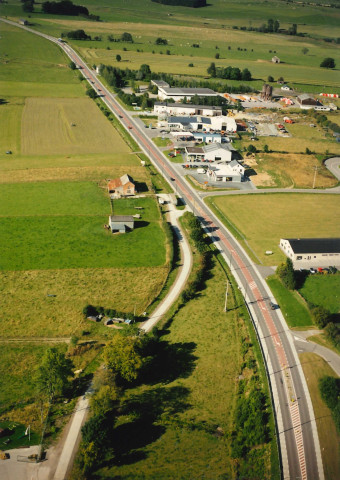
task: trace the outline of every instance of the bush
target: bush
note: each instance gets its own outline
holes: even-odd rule
[[[340,387],[339,380],[333,377],[327,376],[323,376],[319,381],[319,387],[322,398],[326,404],[331,410],[336,407],[339,400],[340,391]]]
[[[295,273],[293,268],[293,264],[291,260],[292,259],[287,258],[286,263],[283,263],[277,267],[276,273],[284,285],[284,286],[290,290],[294,290],[296,285]]]
[[[316,306],[311,309],[311,312],[314,323],[320,328],[323,328],[329,323],[330,319],[330,312],[322,306]]]
[[[320,67],[325,68],[331,69],[335,68],[335,62],[333,58],[329,57],[327,57],[321,62]]]

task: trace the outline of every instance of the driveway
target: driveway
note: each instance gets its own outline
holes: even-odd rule
[[[334,157],[325,161],[325,165],[332,174],[340,181],[340,157]]]

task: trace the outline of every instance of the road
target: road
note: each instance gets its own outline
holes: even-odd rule
[[[139,126],[124,110],[93,72],[70,46],[59,43],[57,39],[25,27],[19,27],[41,36],[59,45],[73,62],[81,67],[81,72],[99,94],[104,95],[102,99],[131,135],[165,178],[175,185],[175,190],[185,201],[200,220],[228,263],[240,289],[243,293],[257,333],[267,371],[277,429],[277,435],[282,471],[282,479],[324,480],[320,448],[312,404],[306,382],[293,340],[280,310],[271,310],[269,301],[276,302],[256,266],[228,230],[208,208],[194,189],[186,182],[185,178],[179,176],[169,161],[165,159],[161,151],[145,136],[145,132]]]

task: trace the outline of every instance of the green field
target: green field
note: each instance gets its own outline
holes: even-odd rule
[[[218,215],[226,225],[232,229],[247,250],[249,246],[264,265],[276,265],[286,258],[279,248],[279,238],[339,237],[340,203],[337,195],[290,194],[273,194],[230,196],[219,196],[207,198],[207,203],[212,206]],[[268,256],[264,255],[267,250],[273,251],[273,255]]]
[[[340,275],[317,275],[313,276],[309,275],[306,279],[301,289],[299,289],[300,294],[304,297],[306,301],[313,305],[322,306],[329,310],[333,315],[340,312]]]
[[[299,355],[310,393],[316,420],[317,427],[321,450],[324,472],[326,480],[333,480],[340,477],[340,458],[339,445],[340,437],[337,431],[329,409],[324,402],[321,397],[318,385],[318,380],[325,376],[337,377],[333,370],[324,359],[313,353],[304,353]]]
[[[307,306],[299,296],[296,291],[291,291],[284,287],[280,280],[274,276],[267,277],[267,282],[271,290],[277,301],[287,323],[290,328],[299,327],[313,327],[313,322]]]

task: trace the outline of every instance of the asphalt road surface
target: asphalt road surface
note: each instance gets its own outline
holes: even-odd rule
[[[120,105],[92,71],[69,45],[60,43],[56,38],[20,26],[20,28],[30,31],[58,44],[73,61],[80,67],[82,73],[110,109],[117,117],[166,179],[174,185],[176,193],[183,198],[200,220],[228,262],[239,287],[244,294],[259,340],[267,370],[276,422],[278,443],[282,470],[282,478],[286,479],[315,480],[324,479],[320,448],[312,405],[306,382],[293,340],[280,310],[270,310],[270,301],[277,303],[258,271],[256,266],[236,240],[207,207],[197,193],[177,172],[156,146],[146,137],[144,132],[130,115],[126,113]]]

